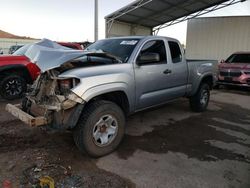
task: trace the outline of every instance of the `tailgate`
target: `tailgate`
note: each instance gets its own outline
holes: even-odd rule
[[[20,105],[16,105],[8,104],[6,106],[6,111],[7,111],[17,118],[24,122],[25,123],[33,127],[38,126],[46,125],[48,124],[48,120],[44,117],[40,116],[38,117],[34,117],[31,115],[25,112],[20,109]]]

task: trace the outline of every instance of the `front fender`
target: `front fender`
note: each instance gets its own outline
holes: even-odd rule
[[[128,101],[130,105],[130,109],[131,111],[133,110],[134,98],[132,92],[129,88],[127,84],[122,82],[117,82],[115,83],[111,83],[100,85],[90,88],[84,92],[82,96],[81,96],[83,100],[87,102],[94,98],[103,94],[114,92],[121,91],[125,93],[128,99]]]

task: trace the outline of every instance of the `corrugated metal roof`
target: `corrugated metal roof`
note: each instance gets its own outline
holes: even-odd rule
[[[113,20],[125,22],[150,27],[152,28],[174,20],[178,19],[214,6],[218,5],[229,0],[138,0],[134,2],[105,17],[106,20]]]

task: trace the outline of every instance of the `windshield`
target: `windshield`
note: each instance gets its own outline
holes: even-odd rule
[[[31,45],[32,44],[27,44],[25,45],[17,50],[17,51],[14,52],[13,55],[24,55],[27,50]]]
[[[128,60],[133,51],[139,40],[140,39],[130,38],[132,39],[126,38],[128,39],[110,39],[100,40],[89,46],[86,50],[89,51],[102,50],[102,51],[113,55],[119,58],[122,62],[126,63]]]
[[[234,54],[230,56],[226,61],[228,63],[249,63],[250,65],[250,54]]]

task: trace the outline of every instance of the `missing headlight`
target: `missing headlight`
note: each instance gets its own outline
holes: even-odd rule
[[[80,80],[76,78],[71,78],[67,79],[62,79],[58,80],[59,89],[62,94],[65,94],[71,91],[69,90],[77,86],[80,82]]]

